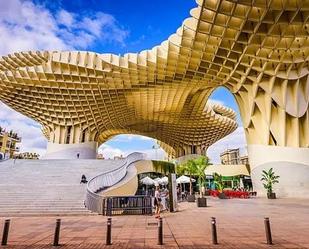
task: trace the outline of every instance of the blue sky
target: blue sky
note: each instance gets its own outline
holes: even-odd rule
[[[78,12],[83,16],[94,16],[98,11],[112,15],[117,20],[117,24],[124,30],[128,31],[124,46],[120,46],[114,42],[99,42],[92,45],[86,49],[102,53],[108,53],[123,54],[129,52],[138,52],[145,49],[148,49],[162,42],[180,26],[183,20],[189,16],[189,10],[196,6],[195,1],[187,0],[157,0],[153,1],[141,0],[132,0],[128,1],[120,0],[103,0],[99,1],[91,0],[84,1],[78,0],[67,0],[61,1],[58,0],[54,1],[36,1],[36,3],[43,4],[49,8],[54,14],[61,9],[74,13]]]
[[[147,49],[159,44],[175,32],[185,18],[189,17],[189,10],[197,6],[194,0],[158,0],[154,1],[138,0],[125,1],[121,0],[73,0],[12,0],[8,1],[0,0],[0,32],[1,36],[0,49],[0,56],[19,51],[36,50],[86,50],[101,53],[108,53],[123,54],[129,52],[136,52]],[[43,155],[46,148],[46,140],[42,135],[39,125],[2,104],[0,104],[0,125],[17,131],[23,138],[21,146],[22,151],[31,151],[38,152]],[[156,151],[151,148],[157,143],[152,139],[139,136],[127,135],[120,135],[101,146],[100,151],[106,158],[121,154],[125,155],[133,151],[143,151],[151,157],[159,156],[164,159],[164,153],[161,149]],[[234,133],[218,142],[209,149],[209,155],[213,162],[218,162],[218,154],[226,148],[245,147],[243,130],[240,126]],[[215,91],[211,97],[215,101],[219,102],[238,111],[237,105],[232,95],[224,87]]]

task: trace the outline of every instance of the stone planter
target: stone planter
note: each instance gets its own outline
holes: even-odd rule
[[[224,192],[220,193],[219,192],[218,198],[221,199],[226,199],[226,196]]]
[[[201,197],[197,198],[197,207],[207,207],[207,199],[204,197]]]
[[[269,199],[276,199],[276,193],[267,193],[268,200]]]
[[[195,196],[193,193],[192,195],[188,194],[187,197],[187,201],[190,202],[195,202]]]

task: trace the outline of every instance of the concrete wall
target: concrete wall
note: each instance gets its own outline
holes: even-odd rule
[[[41,158],[44,159],[76,159],[77,157],[78,152],[79,154],[79,159],[96,159],[97,151],[97,142],[87,142],[83,143],[67,144],[60,144],[48,142],[46,155]]]
[[[274,185],[274,190],[278,197],[296,197],[309,198],[309,148],[303,148],[285,147],[275,146],[253,145],[249,145],[248,149],[251,171],[252,180],[254,189],[258,192],[259,195],[266,195],[266,191],[263,187],[261,180],[262,170],[273,168],[275,174],[280,176],[278,184]]]

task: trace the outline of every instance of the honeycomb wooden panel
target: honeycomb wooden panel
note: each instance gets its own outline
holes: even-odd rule
[[[112,136],[122,133],[131,133],[149,136],[158,139],[171,155],[178,156],[195,151],[202,153],[212,144],[236,129],[235,113],[227,108],[220,106],[207,106],[206,102],[211,93],[219,86],[225,86],[233,93],[239,106],[248,143],[253,144],[299,147],[309,147],[309,137],[308,104],[309,100],[308,65],[309,45],[308,34],[309,2],[297,0],[250,1],[206,0],[197,0],[197,7],[191,10],[191,17],[184,20],[182,26],[164,42],[154,48],[135,54],[130,53],[123,56],[76,51],[54,52],[23,52],[1,57],[0,63],[0,99],[8,105],[41,123],[44,127],[44,133],[53,143],[79,143],[85,141],[97,141],[101,144]]]

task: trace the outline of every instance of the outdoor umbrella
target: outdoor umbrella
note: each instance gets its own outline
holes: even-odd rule
[[[180,176],[180,177],[176,179],[177,184],[186,183],[190,183],[190,177],[188,177],[184,175]],[[195,179],[191,178],[191,181],[193,182],[197,181]]]
[[[152,179],[149,177],[147,176],[143,178],[139,181],[143,184],[146,185],[146,195],[148,195],[148,186],[151,186],[156,184],[156,182]]]
[[[158,186],[160,183],[161,185],[160,180],[162,180],[158,177],[154,179],[155,185],[156,186]]]
[[[180,177],[176,179],[176,183],[179,184],[183,184],[183,191],[185,191],[185,187],[184,184],[189,183],[190,183],[190,177],[188,177],[184,175],[180,176]],[[194,182],[195,182],[195,179],[191,178],[191,181]]]
[[[163,185],[167,185],[168,183],[168,178],[169,177],[166,176],[162,177],[159,181],[159,183]]]
[[[155,181],[149,177],[147,176],[140,180],[141,183],[145,185],[155,185]]]

